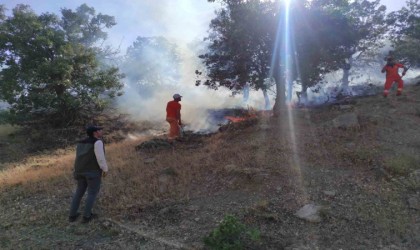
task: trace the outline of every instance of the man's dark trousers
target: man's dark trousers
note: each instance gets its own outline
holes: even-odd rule
[[[101,184],[101,174],[93,174],[89,173],[87,174],[75,174],[75,178],[77,182],[77,188],[75,193],[73,197],[70,209],[70,216],[76,216],[78,211],[79,206],[82,198],[87,189],[87,196],[83,216],[87,218],[91,216],[93,207],[96,197],[99,192]]]

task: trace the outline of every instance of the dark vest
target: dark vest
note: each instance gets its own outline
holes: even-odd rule
[[[74,166],[74,174],[96,173],[100,174],[102,171],[100,168],[95,155],[94,150],[94,146],[95,142],[99,139],[97,139],[93,137],[90,137],[78,142],[76,152],[76,158]]]

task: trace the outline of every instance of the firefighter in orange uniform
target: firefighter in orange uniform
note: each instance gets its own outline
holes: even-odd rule
[[[181,104],[179,103],[181,100],[182,96],[178,94],[174,94],[173,97],[174,100],[167,103],[166,111],[167,113],[166,117],[166,121],[170,124],[170,128],[169,132],[168,137],[169,140],[173,140],[179,138],[180,136],[180,126],[182,126],[180,109],[181,111]]]
[[[386,97],[388,96],[390,88],[391,88],[393,83],[396,82],[398,83],[397,96],[399,96],[402,94],[403,86],[403,81],[400,76],[398,70],[399,72],[399,68],[403,68],[405,70],[401,73],[403,77],[406,73],[408,69],[403,64],[397,63],[396,63],[392,57],[388,57],[387,59],[387,63],[383,68],[381,72],[384,73],[386,72],[386,80],[384,88],[383,96]]]

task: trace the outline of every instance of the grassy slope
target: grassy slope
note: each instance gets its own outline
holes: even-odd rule
[[[276,120],[266,117],[243,124],[232,126],[222,133],[176,144],[174,148],[143,152],[134,149],[141,141],[129,141],[108,145],[107,154],[111,171],[104,181],[97,207],[102,218],[89,225],[67,223],[67,212],[74,186],[71,174],[74,152],[62,150],[27,158],[18,163],[3,163],[0,178],[0,248],[101,248],[116,249],[121,248],[172,249],[182,245],[187,248],[202,248],[201,239],[216,227],[225,214],[234,214],[244,223],[261,231],[262,239],[257,245],[257,249],[280,249],[289,247],[360,249],[414,249],[420,244],[418,211],[413,208],[419,197],[420,101],[420,87],[407,87],[406,96],[385,99],[379,96],[354,99],[346,106],[335,105],[312,109],[295,109],[289,117]],[[293,216],[300,207],[311,202],[323,205],[322,222],[311,224]],[[356,113],[359,120],[359,126],[343,130],[332,126],[332,119],[344,113]]]

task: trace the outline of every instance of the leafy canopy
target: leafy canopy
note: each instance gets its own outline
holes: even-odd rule
[[[318,83],[322,78],[323,74],[337,69],[342,65],[359,38],[355,36],[356,28],[352,24],[352,18],[345,15],[338,6],[348,6],[347,0],[292,1],[290,9],[286,12],[285,5],[270,1],[246,0],[223,0],[221,9],[217,13],[217,17],[211,21],[209,36],[205,39],[210,42],[207,53],[200,56],[206,66],[205,79],[203,84],[215,89],[219,87],[237,88],[241,89],[247,81],[255,89],[263,89],[268,87],[263,82],[268,78],[274,78],[276,86],[276,102],[274,106],[274,111],[277,116],[285,100],[285,85],[297,80],[303,84],[303,90]],[[288,11],[290,17],[287,27],[285,19],[286,13]],[[286,69],[286,64],[292,66]],[[286,36],[286,30],[290,31]],[[202,72],[196,72],[201,76]],[[198,85],[203,82],[199,81]]]
[[[117,68],[103,66],[99,62],[96,56],[102,52],[100,44],[107,37],[103,29],[112,27],[116,24],[113,17],[106,15],[96,14],[94,9],[83,4],[74,11],[69,9],[61,9],[61,18],[54,14],[48,13],[37,15],[26,5],[17,5],[13,10],[11,16],[7,17],[4,8],[0,8],[0,61],[1,71],[0,98],[5,100],[11,105],[11,113],[15,115],[15,123],[32,125],[42,122],[43,126],[60,126],[74,124],[92,118],[93,112],[102,110],[106,104],[102,95],[106,93],[110,97],[114,97],[122,87],[120,80],[123,76],[119,73]]]
[[[391,38],[393,45],[395,49],[395,54],[406,62],[414,66],[420,66],[420,46],[419,48],[420,40],[420,4],[419,0],[407,0],[407,6],[398,11],[390,13],[389,18],[389,22],[394,24],[391,30]]]
[[[203,61],[206,66],[207,79],[204,82],[198,81],[196,85],[203,84],[213,89],[221,87],[225,87],[230,89],[234,92],[241,90],[248,81],[254,89],[267,89],[266,80],[269,75],[273,45],[272,36],[276,28],[276,21],[274,17],[275,4],[268,2],[262,2],[258,0],[252,0],[250,1],[224,1],[224,5],[217,13],[216,18],[211,21],[209,35],[205,40],[210,42],[207,53],[203,54],[199,56]],[[197,72],[199,76],[203,72]]]

